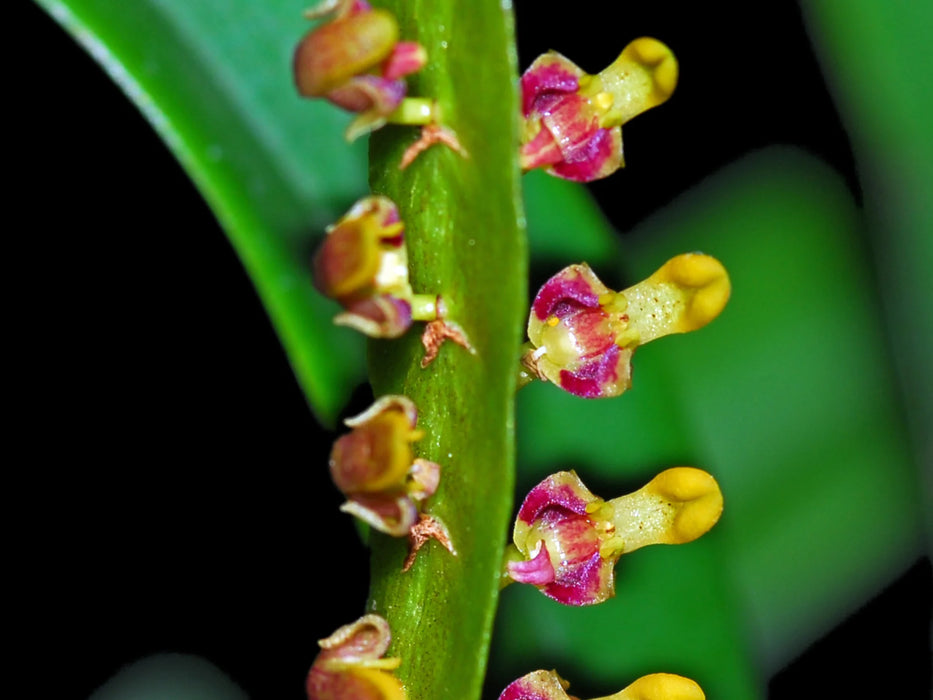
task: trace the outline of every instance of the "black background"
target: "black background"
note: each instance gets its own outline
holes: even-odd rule
[[[18,364],[11,369],[27,384],[13,428],[28,449],[20,471],[31,476],[15,539],[26,555],[22,581],[43,594],[24,608],[37,621],[35,645],[57,697],[84,697],[128,661],[165,649],[202,655],[226,671],[254,698],[302,698],[304,674],[316,651],[315,640],[361,613],[367,590],[366,555],[348,520],[334,522],[340,498],[323,473],[332,436],[315,423],[255,294],[209,209],[149,126],[91,59],[37,7],[26,11],[24,56],[17,67],[12,153],[14,240],[26,242],[24,255],[7,259],[24,278],[13,296]],[[691,3],[665,12],[618,7],[621,17],[610,19],[545,3],[516,2],[521,68],[546,49],[557,49],[591,72],[599,71],[635,35],[654,34],[675,48],[683,70],[675,101],[626,127],[627,170],[591,186],[620,235],[685,189],[744,153],[774,143],[798,144],[835,166],[860,198],[849,146],[811,52],[794,3]],[[893,673],[901,672],[902,699],[929,697],[931,576],[926,558],[772,680],[769,698],[861,697],[887,688]],[[668,158],[653,157],[662,136]],[[366,405],[365,386],[353,406]]]

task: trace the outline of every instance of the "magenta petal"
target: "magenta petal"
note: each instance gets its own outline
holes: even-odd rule
[[[570,700],[556,674],[551,671],[540,670],[528,674],[510,683],[500,695],[498,700]]]
[[[533,305],[533,312],[538,319],[543,321],[552,315],[562,318],[582,307],[599,308],[599,293],[605,290],[596,290],[583,273],[581,266],[571,265],[549,279],[541,288],[535,298]]]
[[[523,116],[527,117],[540,106],[540,100],[548,95],[575,93],[579,87],[579,77],[584,73],[571,62],[558,54],[552,52],[541,56],[526,70],[521,79]]]
[[[327,99],[336,105],[350,112],[361,113],[371,110],[381,115],[387,115],[396,109],[406,95],[407,86],[404,80],[391,80],[375,75],[364,75],[354,77],[345,84],[327,94]]]
[[[549,130],[545,128],[541,128],[535,137],[522,145],[520,151],[521,165],[524,171],[546,167],[563,161],[564,156]]]
[[[528,493],[523,502],[518,514],[518,519],[530,525],[544,515],[545,511],[556,507],[568,512],[580,515],[585,514],[587,504],[595,500],[594,496],[587,491],[581,493],[570,483],[561,483],[559,473],[550,476],[541,482]]]
[[[514,581],[538,586],[552,583],[555,579],[555,573],[546,546],[542,543],[538,554],[532,560],[509,562],[507,567],[509,575]]]
[[[560,374],[560,386],[567,391],[574,395],[586,398],[598,398],[606,395],[606,387],[618,383],[620,376],[619,372],[620,348],[613,344],[606,351],[575,371],[562,370]]]
[[[559,472],[550,476],[530,491],[520,507],[514,535],[516,546],[528,556],[528,550],[540,546],[540,551],[523,567],[509,563],[510,576],[515,571],[514,579],[521,582],[524,577],[549,597],[563,604],[578,606],[598,603],[614,595],[614,566],[616,558],[603,558],[601,551],[605,527],[588,512],[588,506],[601,503],[582,483],[574,472]],[[554,572],[553,580],[544,582],[542,552],[546,552]],[[537,576],[543,583],[533,580]]]
[[[575,94],[560,96],[546,112],[542,112],[541,122],[551,133],[564,155],[565,160],[581,160],[590,150],[590,142],[604,129],[600,129],[597,117],[587,99]]]
[[[566,154],[564,162],[553,165],[548,172],[568,180],[579,182],[588,182],[605,177],[614,172],[622,165],[621,148],[621,139],[616,137],[614,130],[598,129],[588,141],[578,146],[573,153]]]
[[[613,595],[613,572],[614,562],[602,559],[598,550],[585,561],[575,566],[562,568],[562,572],[554,582],[543,586],[540,590],[548,597],[563,604],[573,606],[582,606],[596,604],[605,600]]]

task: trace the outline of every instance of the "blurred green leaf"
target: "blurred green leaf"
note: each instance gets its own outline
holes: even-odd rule
[[[289,78],[292,47],[310,25],[301,15],[303,6],[286,3],[256,4],[243,0],[190,2],[177,0],[113,3],[106,0],[35,0],[86,48],[142,111],[182,163],[217,216],[256,287],[283,344],[300,383],[318,418],[331,425],[355,385],[363,380],[363,343],[357,334],[331,324],[336,306],[321,297],[311,286],[309,259],[323,228],[366,191],[365,143],[349,146],[338,136],[349,118],[324,102],[298,99]]]
[[[851,139],[864,200],[867,239],[872,250],[884,318],[885,338],[892,356],[917,463],[927,476],[933,472],[933,370],[933,314],[924,311],[922,300],[930,297],[929,272],[933,264],[933,209],[929,204],[933,183],[933,131],[930,127],[930,116],[933,112],[933,44],[928,40],[933,26],[933,4],[904,2],[880,3],[869,0],[854,0],[842,6],[831,2],[802,2],[801,7],[829,87],[840,109],[842,120]],[[933,483],[928,477],[923,481],[928,545],[933,541]]]
[[[700,248],[722,259],[732,275],[734,295],[722,317],[701,332],[658,344],[651,353],[679,387],[697,455],[721,480],[729,508],[722,525],[728,564],[750,637],[764,670],[772,673],[907,567],[922,551],[922,519],[915,473],[885,343],[885,330],[864,247],[859,213],[838,176],[819,162],[794,151],[771,149],[738,164],[638,230],[632,248],[634,276],[644,275],[671,249]]]
[[[590,615],[564,609],[539,594],[507,590],[503,595],[498,642],[501,655],[541,668],[567,656],[597,692],[605,692],[620,679],[661,668],[692,672],[711,697],[754,698],[754,687],[906,567],[920,552],[921,515],[913,470],[883,345],[883,332],[866,260],[861,252],[858,213],[838,178],[821,164],[793,151],[773,149],[739,162],[684,195],[627,237],[624,256],[595,270],[618,287],[640,280],[677,253],[700,249],[723,260],[733,278],[734,294],[722,317],[700,332],[659,340],[636,353],[633,390],[616,400],[580,400],[543,383],[521,390],[518,403],[519,497],[548,473],[573,467],[596,494],[609,498],[636,489],[662,468],[688,463],[712,471],[723,488],[727,505],[721,523],[700,542],[659,552],[655,548],[634,553],[618,565],[618,598]],[[548,635],[533,633],[546,618]]]

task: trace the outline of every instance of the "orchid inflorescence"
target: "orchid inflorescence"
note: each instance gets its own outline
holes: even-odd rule
[[[532,585],[550,599],[572,607],[603,603],[615,595],[615,567],[621,556],[647,545],[687,543],[706,533],[719,519],[724,501],[718,483],[709,473],[693,467],[675,467],[661,472],[635,492],[606,501],[589,491],[574,470],[560,471],[545,478],[527,494],[518,511],[502,570],[502,586],[514,582]],[[615,397],[630,389],[632,356],[638,347],[663,336],[700,329],[721,314],[732,288],[722,263],[699,252],[674,257],[645,280],[616,293],[604,285],[586,263],[573,264],[556,273],[539,290],[530,308],[526,342],[519,361],[519,386],[538,378],[582,398]],[[678,65],[671,50],[653,38],[632,41],[608,68],[591,76],[554,50],[536,59],[521,78],[521,143],[516,145],[523,172],[538,167],[559,178],[585,182],[608,176],[624,165],[621,126],[638,114],[669,99],[678,81]],[[356,115],[345,133],[349,141],[390,123],[422,125],[422,135],[401,157],[405,168],[432,143],[443,143],[466,156],[453,131],[442,125],[436,100],[409,97],[406,78],[426,66],[428,54],[417,42],[400,40],[395,16],[362,0],[326,0],[306,14],[313,19],[330,17],[303,36],[293,56],[294,81],[300,96],[324,99]],[[395,203],[383,195],[361,197],[327,232],[312,260],[314,287],[343,308],[333,320],[373,338],[390,340],[404,335],[416,321],[424,323],[422,369],[431,364],[447,339],[476,355],[465,331],[449,317],[443,293],[415,293],[410,284],[404,222]],[[441,464],[415,455],[415,446],[424,436],[414,402],[405,395],[383,395],[362,413],[344,421],[351,431],[334,442],[329,462],[332,479],[346,499],[340,509],[388,536],[409,538],[409,554],[401,570],[408,571],[421,547],[432,538],[457,557],[450,533],[440,519],[424,510],[441,483]],[[371,612],[322,640],[306,684],[309,700],[406,700],[406,689],[394,673],[403,660],[385,656],[392,639],[388,621]],[[666,672],[644,676],[604,700],[704,700],[703,690],[691,679]],[[538,670],[519,678],[504,689],[498,700],[577,700],[566,693],[569,684],[553,671]]]

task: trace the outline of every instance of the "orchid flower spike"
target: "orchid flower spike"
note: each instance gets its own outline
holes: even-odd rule
[[[621,126],[635,116],[666,101],[674,91],[678,77],[678,63],[671,50],[657,39],[639,38],[629,44],[609,67],[596,75],[589,75],[559,53],[552,51],[537,58],[523,75],[521,81],[524,126],[520,156],[523,169],[542,168],[552,175],[579,182],[587,182],[608,176],[624,165]]]
[[[364,412],[344,422],[354,430],[337,439],[332,448],[329,464],[333,482],[347,498],[341,509],[382,532],[397,537],[408,536],[412,547],[402,570],[410,568],[419,549],[433,536],[452,553],[456,554],[445,526],[438,518],[421,512],[424,503],[436,490],[439,484],[441,467],[437,463],[412,456],[412,444],[423,438],[423,432],[417,429],[417,410],[412,400],[400,395],[389,395],[380,398]]]
[[[330,636],[318,642],[321,650],[313,663],[306,680],[306,690],[309,700],[340,700],[353,697],[358,700],[406,700],[407,696],[404,688],[393,672],[402,662],[397,658],[383,658],[391,640],[389,623],[377,614],[367,614],[352,623],[338,629]]]
[[[418,153],[434,143],[444,143],[465,156],[464,151],[451,130],[440,125],[438,104],[432,99],[407,97],[408,88],[405,77],[420,70],[427,62],[427,52],[417,42],[399,41],[399,27],[395,15],[384,9],[371,7],[367,0],[326,0],[305,14],[312,19],[333,15],[330,20],[320,24],[306,34],[297,46],[293,58],[293,76],[298,93],[303,97],[324,98],[343,109],[358,115],[346,129],[346,139],[351,141],[388,123],[424,126],[422,136],[403,157],[402,167],[406,167]]]
[[[427,352],[421,366],[426,366],[436,357],[443,342],[448,338],[473,353],[467,334],[454,322],[446,319],[446,308],[440,295],[414,294],[410,284],[403,223],[396,206],[388,197],[377,195],[362,198],[336,223],[328,227],[326,237],[316,252],[312,263],[314,286],[324,295],[337,301],[345,310],[334,318],[335,324],[349,326],[373,338],[395,338],[404,334],[415,320],[428,322],[421,339]]]
[[[631,360],[636,348],[664,335],[689,332],[703,327],[719,315],[729,299],[731,287],[727,272],[720,262],[708,255],[689,253],[672,258],[647,279],[621,292],[609,291],[586,263],[572,265],[562,270],[543,285],[534,299],[528,324],[529,345],[521,361],[531,377],[551,382],[574,395],[589,398],[617,396],[631,387]]]
[[[547,596],[565,605],[578,606],[597,604],[614,596],[614,568],[621,556],[646,545],[687,543],[704,534],[717,522],[722,512],[723,500],[719,486],[712,476],[702,470],[690,467],[677,467],[663,471],[638,491],[607,501],[592,494],[573,471],[559,472],[548,477],[529,492],[519,510],[513,532],[513,543],[506,555],[506,584],[512,581],[534,585]]]
[[[594,700],[705,700],[705,694],[697,683],[687,677],[666,673],[657,673],[641,677],[620,692]],[[510,684],[499,696],[499,700],[575,700],[565,692],[570,685],[553,671],[538,670],[528,674]]]

